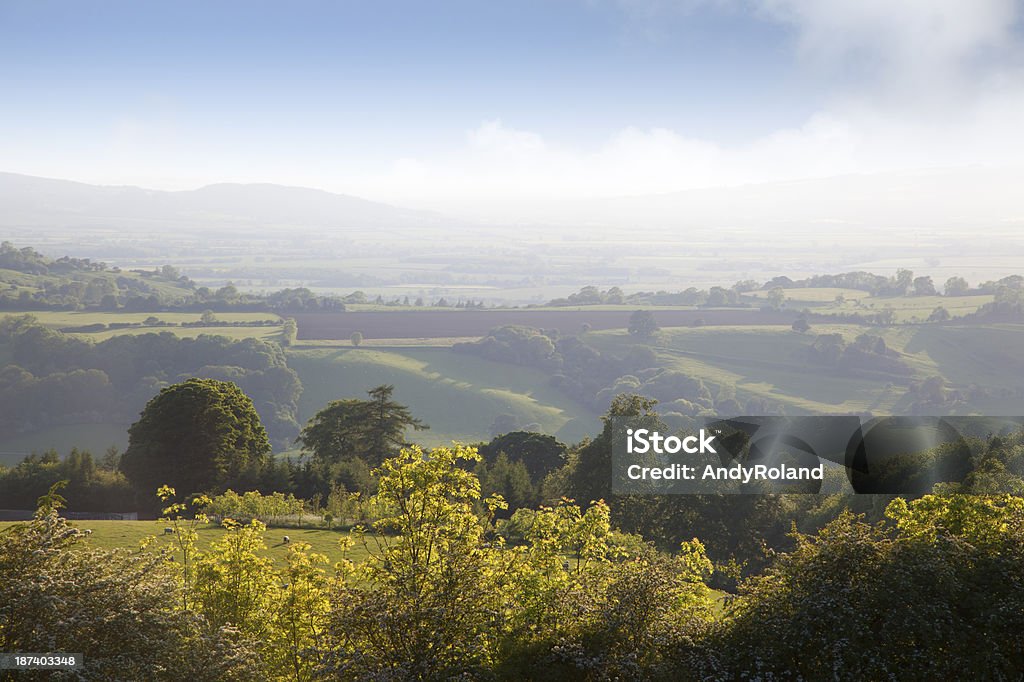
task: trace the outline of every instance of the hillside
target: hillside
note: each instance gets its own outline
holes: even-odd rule
[[[367,390],[381,384],[395,384],[395,400],[410,407],[412,413],[430,425],[432,429],[415,434],[415,440],[428,445],[446,444],[453,440],[472,442],[490,439],[489,426],[499,414],[514,414],[522,425],[537,423],[542,431],[569,443],[594,434],[599,428],[598,417],[549,386],[547,375],[539,371],[457,354],[446,348],[419,348],[373,349],[355,348],[335,350],[293,350],[288,352],[288,363],[298,374],[304,389],[299,402],[299,419],[302,424],[330,401],[347,397],[364,397]]]
[[[714,386],[733,385],[741,403],[750,398],[761,398],[784,405],[790,413],[819,412],[830,413],[871,412],[880,414],[904,412],[910,408],[908,389],[914,383],[937,375],[944,378],[948,388],[968,392],[972,386],[985,386],[987,394],[973,396],[953,409],[959,413],[981,412],[995,415],[1024,414],[1024,398],[1020,397],[1024,381],[1024,361],[1010,350],[1024,346],[1024,324],[968,325],[917,325],[882,328],[832,324],[814,326],[804,335],[782,326],[719,327],[663,329],[651,344],[660,366],[697,377]],[[883,338],[887,346],[910,371],[904,376],[867,371],[841,372],[809,361],[806,350],[819,335],[840,334],[847,344],[866,332]],[[587,333],[586,342],[603,351],[622,354],[636,341],[620,330]]]
[[[0,226],[22,227],[36,225],[49,227],[104,226],[115,225],[122,228],[201,231],[212,229],[238,232],[258,226],[276,228],[287,226],[333,228],[412,227],[437,223],[438,217],[431,214],[314,189],[267,184],[216,184],[189,191],[160,191],[131,186],[103,186],[9,173],[0,173],[0,202],[4,207]]]

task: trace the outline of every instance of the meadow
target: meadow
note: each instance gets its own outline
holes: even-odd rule
[[[794,413],[898,413],[907,406],[906,389],[910,381],[940,374],[954,387],[983,386],[995,390],[1018,391],[1024,371],[1024,361],[1012,349],[1024,347],[1024,324],[962,325],[914,325],[873,328],[849,324],[812,324],[810,331],[802,335],[785,326],[748,326],[663,329],[650,344],[662,366],[701,378],[716,385],[734,385],[739,399],[757,397],[783,404]],[[848,343],[865,332],[881,336],[913,373],[906,377],[865,374],[847,375],[808,362],[806,348],[818,334],[840,334]],[[636,340],[620,330],[587,333],[586,341],[602,351],[623,354]],[[1024,401],[1003,395],[969,405],[970,411],[994,414],[1024,414]]]
[[[274,562],[275,568],[282,569],[285,565],[289,545],[282,540],[287,535],[292,543],[305,542],[311,546],[310,551],[326,555],[331,565],[346,558],[353,561],[360,561],[366,557],[366,551],[360,542],[344,552],[338,542],[349,534],[347,530],[312,528],[268,528],[265,534],[266,548],[260,553]],[[139,547],[140,543],[147,538],[153,538],[156,547],[168,547],[174,552],[180,552],[174,536],[164,535],[162,530],[170,524],[157,520],[139,521],[84,520],[71,522],[78,528],[92,530],[83,547],[106,549],[122,548],[131,549]],[[197,528],[198,548],[202,551],[208,550],[213,543],[223,538],[228,531],[220,526],[212,524]],[[15,522],[0,522],[1,534]],[[367,537],[368,542],[373,545],[372,535]]]
[[[499,326],[516,325],[558,330],[563,334],[576,334],[587,325],[593,330],[626,329],[630,315],[640,307],[654,310],[658,323],[665,327],[703,325],[790,324],[797,315],[791,311],[766,312],[755,309],[740,308],[722,309],[685,309],[677,307],[655,308],[648,306],[584,306],[573,308],[554,307],[511,310],[455,310],[405,309],[401,311],[349,312],[330,314],[294,314],[298,327],[298,338],[302,340],[321,339],[348,339],[355,332],[361,333],[366,340],[382,339],[451,337],[480,337]]]
[[[381,384],[395,384],[395,400],[410,407],[413,414],[430,425],[432,429],[415,433],[415,440],[429,446],[449,443],[453,440],[472,442],[491,440],[487,428],[499,414],[514,414],[522,424],[538,423],[543,432],[552,434],[565,442],[574,442],[600,428],[597,416],[549,386],[547,375],[538,370],[499,363],[453,352],[446,348],[402,348],[292,349],[288,351],[288,364],[298,373],[304,389],[299,402],[300,423],[304,423],[330,401],[346,397],[365,398],[367,390]]]

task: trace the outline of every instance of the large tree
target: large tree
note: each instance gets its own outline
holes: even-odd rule
[[[392,399],[394,385],[381,385],[369,391],[370,400],[348,399],[333,401],[315,415],[301,432],[298,442],[320,462],[327,463],[360,459],[374,467],[395,454],[408,444],[404,436],[408,429],[423,430],[429,428],[426,424],[412,416],[408,408]]]
[[[183,494],[205,491],[219,491],[229,486],[246,483],[265,462],[271,448],[267,436],[251,400],[232,382],[195,378],[165,388],[147,404],[140,417],[129,429],[129,446],[122,458],[121,468],[136,489],[144,494],[154,492],[160,485],[170,485]]]
[[[638,310],[631,314],[629,319],[628,330],[629,334],[641,338],[652,338],[660,329],[652,312],[648,310]]]

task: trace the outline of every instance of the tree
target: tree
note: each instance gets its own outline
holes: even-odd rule
[[[945,282],[944,289],[945,296],[962,296],[968,294],[970,288],[968,283],[963,277],[955,276],[950,278]]]
[[[353,347],[357,347],[362,343],[363,337],[362,332],[356,331],[351,334],[350,341]]]
[[[478,448],[487,463],[493,463],[501,453],[506,454],[510,462],[520,461],[524,463],[533,482],[538,483],[548,474],[564,464],[567,454],[567,447],[552,436],[538,433],[533,433],[520,430],[506,433],[497,436],[489,443]]]
[[[944,322],[949,320],[951,316],[947,309],[940,305],[935,308],[928,317],[928,322]]]
[[[109,550],[92,546],[86,533],[58,515],[59,497],[54,490],[43,498],[33,521],[0,532],[0,651],[60,651],[84,653],[83,667],[75,673],[81,679],[167,679],[171,670],[175,679],[209,679],[242,680],[265,679],[254,643],[231,630],[212,627],[197,613],[174,608],[181,586],[176,564],[154,548]]]
[[[297,324],[294,318],[287,318],[284,322],[281,334],[281,346],[291,346],[297,338],[298,329]]]
[[[785,292],[781,287],[774,287],[769,291],[766,299],[769,307],[776,310],[781,309],[786,299]]]
[[[206,325],[212,325],[217,323],[218,319],[212,310],[204,310],[200,316],[200,320],[201,324]]]
[[[654,409],[657,400],[634,394],[623,394],[614,397],[606,414],[602,417],[603,427],[602,433],[570,456],[567,465],[567,492],[569,497],[583,501],[606,499],[610,497],[613,472],[612,451],[613,439],[616,435],[624,442],[624,421],[618,418],[631,417],[630,426],[635,428],[640,423],[654,431],[665,431],[664,426]]]
[[[920,276],[913,279],[913,289],[914,295],[921,296],[932,296],[937,294],[937,292],[932,279],[930,276]]]
[[[403,448],[409,445],[405,438],[405,432],[410,427],[416,430],[425,430],[429,428],[424,422],[412,416],[407,407],[392,400],[394,385],[381,385],[367,392],[370,397],[369,410],[366,426],[369,450],[367,461],[378,462],[395,455]]]
[[[331,463],[359,458],[371,465],[375,466],[407,445],[405,434],[407,429],[423,430],[429,428],[426,424],[412,416],[407,407],[392,400],[394,385],[382,385],[368,391],[371,400],[345,399],[331,402],[311,419],[299,436],[298,442],[320,462]]]
[[[186,495],[203,491],[219,491],[250,479],[266,461],[270,446],[265,430],[251,400],[232,382],[194,378],[164,389],[147,404],[140,417],[129,429],[129,445],[122,457],[121,468],[136,490],[147,494],[163,485],[170,485]]]
[[[912,271],[908,269],[898,269],[896,275],[891,281],[891,286],[895,289],[895,293],[902,295],[909,293],[913,285],[914,280],[914,276]]]
[[[1009,496],[929,495],[910,502],[898,497],[886,507],[887,523],[870,524],[846,512],[813,536],[795,534],[796,549],[779,557],[766,573],[748,582],[733,609],[722,655],[738,667],[732,679],[835,679],[838,670],[842,679],[896,679],[912,670],[916,679],[950,679],[960,676],[963,670],[982,670],[994,680],[1019,677],[1024,654],[1020,632],[1024,625],[1024,595],[1019,587],[1024,577],[1024,499]]]
[[[638,310],[631,314],[629,320],[628,333],[636,337],[643,338],[652,338],[660,329],[652,312],[648,310]]]
[[[482,501],[492,510],[503,506],[500,499],[482,500],[479,479],[459,463],[480,461],[475,450],[461,447],[432,449],[428,457],[415,445],[383,463],[379,491],[372,502],[387,513],[373,525],[378,533],[371,543],[362,533],[355,533],[369,556],[353,569],[333,601],[330,634],[334,644],[324,667],[336,678],[343,671],[351,679],[444,679],[481,677],[494,654],[496,620],[502,612],[506,565],[500,561],[499,550],[484,543],[486,526],[477,509]]]
[[[806,319],[801,317],[795,320],[791,326],[792,330],[802,334],[810,330],[810,326]]]

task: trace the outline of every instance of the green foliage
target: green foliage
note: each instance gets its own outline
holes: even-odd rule
[[[609,499],[611,492],[612,470],[612,442],[617,417],[630,417],[648,421],[652,430],[666,430],[654,410],[657,400],[634,394],[624,394],[615,397],[606,415],[602,417],[603,427],[601,434],[593,440],[582,445],[577,452],[571,454],[567,465],[568,477],[566,494],[574,499],[589,500]]]
[[[105,468],[97,463],[90,452],[73,449],[62,460],[55,451],[50,450],[39,455],[29,455],[11,469],[0,469],[0,499],[7,508],[32,509],[39,497],[56,482],[63,481],[67,484],[64,494],[69,508],[73,511],[98,511],[123,512],[135,509],[135,494],[123,474],[110,468]]]
[[[552,436],[524,431],[512,431],[496,437],[486,444],[479,447],[479,452],[487,462],[494,462],[499,454],[504,453],[511,462],[523,462],[532,481],[537,483],[546,475],[564,464],[567,454],[567,447]]]
[[[370,557],[361,564],[342,568],[342,584],[332,598],[329,653],[324,671],[344,679],[450,679],[455,676],[537,679],[643,677],[654,671],[680,671],[703,659],[692,639],[707,628],[711,620],[710,595],[703,581],[711,569],[700,542],[686,543],[676,558],[660,557],[644,546],[620,544],[611,529],[609,506],[598,502],[585,510],[564,499],[557,506],[516,513],[522,543],[509,549],[493,533],[488,520],[505,504],[500,498],[482,499],[481,484],[465,465],[481,459],[474,449],[458,447],[433,449],[427,456],[415,446],[384,462],[374,503],[381,512],[373,540],[363,539]]]
[[[247,523],[256,519],[266,524],[301,515],[304,509],[303,501],[290,494],[276,492],[264,495],[257,491],[249,491],[240,495],[229,488],[223,493],[212,498],[205,512],[211,516]]]
[[[86,534],[58,516],[53,506],[42,506],[30,523],[16,525],[0,534],[0,648],[4,651],[71,651],[84,653],[84,666],[79,675],[85,680],[135,679],[166,679],[169,673],[178,679],[252,680],[262,677],[259,658],[253,645],[232,628],[213,628],[197,615],[174,608],[181,588],[174,565],[161,553],[126,549],[106,550],[90,548]]]
[[[500,499],[481,500],[479,480],[456,462],[480,460],[477,452],[461,447],[433,449],[428,458],[415,446],[382,464],[376,502],[383,514],[373,527],[379,534],[374,536],[368,559],[353,568],[334,599],[330,634],[334,643],[328,669],[345,678],[438,679],[481,672],[493,662],[495,629],[502,614],[502,586],[505,569],[498,549],[484,546],[485,525],[478,512],[481,503],[492,509],[501,505]]]
[[[271,625],[266,616],[271,610],[280,587],[274,574],[271,561],[258,553],[266,547],[263,538],[266,527],[256,519],[244,526],[227,518],[223,523],[228,532],[205,553],[197,557],[193,590],[194,608],[203,613],[207,620],[215,626],[231,625],[253,640],[265,640]]]
[[[277,344],[251,339],[233,342],[226,338],[206,335],[193,339],[180,338],[169,332],[114,337],[94,344],[49,329],[26,317],[0,317],[0,351],[10,350],[12,364],[0,368],[0,432],[12,433],[37,430],[57,425],[98,422],[130,423],[161,388],[189,376],[236,382],[252,399],[276,442],[291,442],[298,432],[297,402],[303,389],[295,372],[288,368],[284,353]]]
[[[167,483],[188,493],[223,490],[255,476],[270,450],[266,434],[250,399],[233,383],[206,379],[191,379],[164,389],[148,403],[140,418],[129,430],[129,445],[121,460],[122,470],[137,490],[146,491]]]
[[[1024,625],[1024,601],[1019,587],[1024,579],[1024,500],[1016,497],[928,496],[915,501],[894,500],[885,513],[891,522],[871,525],[845,513],[814,536],[797,535],[797,549],[783,557],[765,574],[747,582],[742,599],[736,601],[726,636],[727,656],[751,676],[862,679],[898,678],[909,672],[932,679],[955,679],[966,670],[981,671],[995,679],[1013,679],[1024,666],[1024,650],[1018,633]]]
[[[298,441],[315,459],[325,464],[358,459],[373,465],[378,464],[406,445],[405,434],[408,428],[422,430],[430,427],[412,416],[407,408],[391,399],[394,386],[382,385],[368,391],[370,400],[349,399],[333,401],[315,415],[301,432]]]
[[[644,339],[648,339],[654,336],[660,329],[651,310],[638,310],[630,315],[627,331],[633,336]]]

